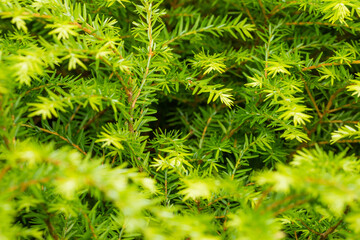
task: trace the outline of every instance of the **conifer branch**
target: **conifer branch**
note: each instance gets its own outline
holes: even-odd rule
[[[28,128],[32,128],[48,133],[56,136],[65,141],[81,152],[82,154],[86,155],[88,154],[77,145],[71,142],[66,138],[60,135],[59,133],[42,128],[38,127],[31,126],[27,124],[22,124],[20,125]]]
[[[262,193],[255,206],[255,210],[259,209],[259,208],[261,205],[263,201],[266,197],[272,190],[272,187],[268,187],[270,188],[265,189]]]
[[[202,148],[202,144],[205,138],[205,136],[207,129],[211,122],[212,118],[216,113],[216,111],[207,119],[206,124],[203,130],[199,145],[199,148]]]
[[[338,227],[339,225],[343,223],[344,219],[340,219],[337,223],[329,228],[324,232],[320,234],[320,239],[323,240],[327,239],[329,235],[333,233]],[[344,214],[345,216],[350,210],[348,206],[347,207],[345,211]]]
[[[275,212],[273,215],[276,216],[291,209],[302,205],[310,201],[308,200],[300,200],[298,201],[293,203],[288,205],[288,206],[282,208]]]
[[[82,214],[85,218],[91,231],[92,235],[94,239],[98,239],[96,234],[94,230],[94,227],[93,227],[89,218],[87,214],[83,212],[82,213]]]
[[[8,190],[9,192],[13,192],[17,190],[19,190],[23,192],[30,186],[33,185],[40,183],[46,183],[52,180],[54,180],[49,177],[44,177],[46,178],[38,179],[33,179],[26,182],[23,182],[19,185],[11,186]]]
[[[65,127],[65,130],[66,132],[71,122],[75,117],[75,116],[80,109],[81,105],[78,105],[75,110],[74,112],[69,119],[69,120]]]
[[[301,222],[301,224],[311,232],[317,235],[321,235],[322,234],[308,227],[301,219],[296,219]]]
[[[286,22],[288,23],[284,23],[289,26],[294,25],[304,26],[309,25],[316,25],[323,26],[338,27],[338,28],[342,27],[352,29],[350,30],[360,31],[360,28],[358,27],[349,26],[345,25],[336,24],[332,23],[320,22]]]
[[[7,166],[3,167],[0,173],[0,182],[4,176],[11,168],[11,166]]]
[[[58,240],[59,239],[55,231],[55,229],[52,223],[51,222],[51,218],[49,213],[46,214],[48,214],[48,218],[44,220],[48,228],[49,232],[49,233],[54,240]]]
[[[103,115],[108,109],[109,108],[105,108],[105,109],[99,112],[93,117],[87,121],[85,125],[78,129],[76,133],[78,134],[81,130],[86,129],[97,119]]]
[[[279,12],[295,3],[297,3],[297,1],[292,1],[288,2],[284,3],[286,4],[282,3],[281,3],[277,5],[272,9],[268,15],[268,18],[270,18]]]
[[[303,79],[302,75],[301,78],[303,82],[307,93],[312,103],[313,104],[320,119],[322,119],[324,114],[320,112],[319,107],[318,107],[316,102],[309,88],[307,82]]]
[[[340,107],[333,109],[328,110],[328,113],[331,113],[342,110],[342,109],[347,108],[353,107],[358,108],[355,106],[353,106],[359,102],[355,101],[354,102],[347,104],[344,105]]]
[[[265,8],[262,2],[262,0],[258,0],[259,5],[262,11],[262,13],[265,19],[264,24],[266,25],[268,20],[268,16],[267,16]]]
[[[328,124],[337,123],[345,123],[356,124],[360,123],[360,121],[351,121],[337,120],[331,120],[327,121],[323,121],[320,123],[330,123]]]
[[[318,142],[314,142],[308,145],[309,146],[311,147],[317,145],[315,144],[322,145],[326,145],[331,144],[330,141],[320,141]],[[335,143],[360,143],[360,140],[339,140]]]
[[[328,102],[324,110],[323,115],[326,115],[329,111],[332,105],[334,100],[337,96],[340,93],[347,88],[345,87],[341,88],[340,88],[335,91],[330,97]]]
[[[244,0],[241,1],[246,13],[254,26],[256,25],[256,24],[253,17],[248,8],[247,8],[245,3]],[[235,4],[234,2],[233,4]]]
[[[29,94],[30,92],[44,88],[47,88],[51,86],[56,86],[67,85],[63,83],[48,83],[50,84],[46,84],[39,86],[35,87],[26,91],[24,94],[25,95]]]
[[[0,238],[41,239],[45,237],[56,239],[71,239],[81,236],[100,240],[116,238],[141,239],[278,239],[289,236],[299,240],[305,233],[316,238],[357,238],[356,210],[359,206],[358,184],[360,164],[356,149],[346,147],[360,143],[360,123],[359,119],[360,75],[358,71],[360,48],[355,40],[360,31],[360,25],[355,21],[360,13],[352,1],[270,1],[230,0],[207,4],[202,1],[175,0],[168,2],[157,0],[60,1],[56,0],[26,1],[9,0],[0,2],[0,43],[0,193]],[[338,219],[320,221],[325,207],[328,215]],[[90,212],[80,206],[90,206]]]
[[[298,240],[297,232],[295,230],[294,232],[295,240]]]
[[[282,205],[287,202],[293,200],[293,199],[298,197],[300,195],[290,195],[285,198],[280,200],[273,203],[267,207],[266,208],[266,209],[264,210],[269,211],[281,205]]]
[[[319,68],[331,66],[336,66],[348,64],[352,65],[355,64],[360,64],[360,60],[355,60],[350,62],[336,63],[324,63],[312,66],[302,68],[302,72],[307,71]]]

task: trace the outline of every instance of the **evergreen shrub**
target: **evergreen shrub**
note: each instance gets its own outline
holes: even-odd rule
[[[91,239],[208,240],[231,239],[262,240],[293,239],[360,239],[360,165],[359,158],[360,126],[359,120],[360,74],[360,4],[358,0],[123,0],[0,0],[0,239]]]

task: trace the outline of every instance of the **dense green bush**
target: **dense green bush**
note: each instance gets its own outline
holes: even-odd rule
[[[0,0],[0,239],[192,239],[196,240],[235,239],[263,240],[272,239],[360,239],[360,180],[359,145],[360,48],[359,44],[360,22],[360,4],[358,0],[196,0]]]

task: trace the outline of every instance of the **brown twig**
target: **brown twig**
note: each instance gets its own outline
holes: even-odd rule
[[[327,239],[328,235],[329,235],[334,232],[339,225],[343,222],[343,219],[340,219],[336,224],[328,229],[323,233],[320,234],[320,239],[318,240],[323,240]],[[351,209],[348,207],[347,207],[344,213],[345,216],[349,211]]]
[[[269,187],[269,188],[262,192],[262,194],[260,198],[256,204],[255,209],[255,210],[259,208],[262,202],[269,193],[271,192],[272,188],[273,187]]]
[[[230,197],[228,196],[223,196],[221,197],[220,197],[207,204],[207,208],[208,207],[217,202],[221,200]]]
[[[9,151],[10,149],[10,140],[5,136],[2,137],[5,144],[5,146]],[[4,128],[3,128],[4,130],[6,129]]]
[[[234,134],[241,128],[242,124],[237,127],[238,128],[233,129],[226,135],[221,139],[221,143],[222,142],[227,139],[231,138],[233,135]]]
[[[274,213],[274,216],[276,216],[288,210],[300,205],[301,205],[305,203],[309,201],[307,200],[300,200],[296,202],[285,207],[280,209]]]
[[[311,232],[317,235],[321,235],[322,234],[312,229],[305,224],[301,219],[296,219],[301,222],[301,224]]]
[[[246,3],[245,5],[244,0],[242,0],[242,4],[246,13],[250,19],[253,25],[256,25],[254,19],[249,10],[246,6]]]
[[[112,167],[115,162],[117,155],[118,154],[115,154],[112,160],[111,165]],[[104,160],[105,160],[105,159],[104,158]]]
[[[91,125],[95,120],[101,116],[106,112],[108,108],[106,108],[96,114],[95,116],[88,120],[88,122],[83,126],[77,130],[77,134],[83,129],[85,129],[89,127],[89,125]]]
[[[29,94],[31,91],[38,90],[42,88],[48,87],[49,86],[50,86],[54,85],[52,86],[67,85],[63,83],[54,83],[56,84],[52,83],[50,83],[48,84],[43,85],[36,87],[35,87],[26,91],[24,94],[25,95]]]
[[[269,211],[284,203],[293,199],[299,196],[297,195],[291,195],[289,196],[288,196],[285,198],[276,202],[275,202],[266,208],[266,211]]]
[[[318,240],[323,240],[327,239],[328,235],[334,232],[339,225],[343,222],[343,219],[341,219],[338,223],[328,229],[323,233],[320,234],[320,239]]]
[[[336,27],[343,27],[351,29],[358,31],[360,31],[360,28],[356,27],[354,27],[346,25],[334,24],[322,22],[287,22],[289,23],[284,23],[289,26],[294,25],[301,25],[299,26],[312,25],[327,26]]]
[[[0,182],[1,180],[6,173],[11,169],[11,166],[7,166],[3,168],[0,173]]]
[[[93,227],[89,218],[87,214],[83,212],[82,213],[83,217],[84,216],[88,223],[89,227],[90,230],[94,239],[97,239],[97,237]]]
[[[87,154],[86,152],[82,150],[79,146],[75,144],[70,142],[68,139],[60,135],[59,133],[42,128],[38,127],[34,127],[27,124],[22,124],[20,125],[26,127],[30,128],[34,128],[39,130],[56,136],[60,138],[68,143],[78,150],[83,154],[86,156]]]
[[[338,94],[344,90],[345,90],[345,86],[344,88],[340,88],[335,91],[336,92],[331,95],[329,100],[327,104],[323,113],[323,115],[325,115],[329,112],[330,108],[332,105],[334,100]]]
[[[258,2],[262,11],[263,14],[265,18],[265,20],[264,24],[266,25],[268,20],[268,16],[267,16],[265,8],[262,2],[262,0],[258,0]]]
[[[202,147],[202,143],[204,140],[208,126],[210,125],[213,115],[211,115],[207,120],[205,127],[204,127],[202,135],[200,141],[200,147],[199,145],[200,149]],[[216,112],[215,113],[216,115]]]
[[[336,141],[336,143],[360,143],[360,140],[338,140],[340,141]],[[317,144],[319,145],[323,145],[330,144],[330,142],[328,141],[319,141],[321,142],[316,142],[312,143],[309,145],[307,146],[311,147]]]
[[[359,103],[355,101],[354,102],[347,104],[344,105],[338,108],[334,109],[331,109],[327,112],[330,113],[335,112],[347,107],[351,107],[353,105]]]
[[[343,123],[343,124],[345,123],[356,124],[360,123],[360,121],[350,121],[336,120],[331,120],[327,121],[323,121],[320,123],[330,123],[328,124],[335,123]]]
[[[24,12],[19,15],[30,15],[34,17],[46,19],[49,19],[54,18],[52,16],[48,15],[42,15],[38,13],[34,13]],[[10,15],[10,16],[14,14],[13,12],[1,12],[0,15],[6,16],[4,15]]]
[[[44,183],[48,182],[53,179],[49,177],[47,177],[40,179],[36,179],[30,180],[26,182],[24,182],[19,185],[13,186],[8,189],[9,192],[11,192],[15,191],[20,188],[21,191],[25,191],[29,186],[40,183]]]
[[[301,75],[301,78],[304,84],[306,91],[309,96],[311,101],[313,104],[320,119],[324,118],[323,117],[323,115],[320,111],[313,96],[312,95],[310,90],[307,84],[307,83],[303,77]]]
[[[130,90],[129,90],[127,85],[121,76],[114,70],[113,70],[112,74],[116,74],[115,75],[118,79],[122,85],[127,95],[129,96],[129,94]],[[102,60],[102,62],[106,64],[108,67],[113,68],[112,64],[102,57],[99,57],[100,60]]]
[[[10,142],[8,138],[4,135],[3,134],[2,138],[5,144],[5,146],[9,151],[10,149]],[[2,106],[3,97],[1,93],[0,95],[0,110],[1,115],[0,115],[0,117],[5,117],[3,116],[1,116],[2,115],[3,115],[3,111]],[[6,133],[6,129],[7,130],[5,126],[0,126],[0,128],[2,128]]]
[[[77,26],[80,29],[88,34],[93,36],[97,39],[101,41],[104,41],[104,39],[99,36],[95,33],[94,32],[95,28],[94,30],[89,24],[86,25],[90,28],[83,27],[80,23],[76,22],[72,22],[69,24]],[[114,53],[121,59],[123,59],[123,57],[117,50],[117,49],[110,45],[107,47],[110,48],[113,52]]]
[[[278,12],[289,6],[290,4],[297,3],[297,1],[292,1],[285,4],[289,4],[284,6],[283,7],[283,3],[277,5],[272,9],[268,15],[268,18],[270,18]]]
[[[302,68],[301,71],[306,71],[315,69],[323,67],[334,66],[342,65],[347,64],[360,64],[360,60],[355,60],[350,62],[346,62],[340,63],[341,62],[327,63],[323,63],[316,65],[311,66]]]
[[[133,122],[132,113],[131,113],[133,109],[132,107],[134,102],[133,97],[133,92],[128,85],[129,84],[126,84],[124,80],[121,76],[119,76],[121,75],[114,70],[113,71],[111,75],[113,75],[114,74],[118,79],[122,85],[128,98],[128,102],[130,106],[131,106],[129,111],[130,117],[131,118],[127,121],[130,133],[131,132],[133,132]],[[99,59],[103,61],[106,65],[112,68],[113,68],[112,64],[105,59],[101,57]],[[131,78],[130,76],[129,81]]]
[[[168,14],[165,14],[160,17],[164,18],[168,18],[176,16],[177,17],[193,17],[196,15],[194,14],[182,13],[179,13],[175,14],[170,14],[172,15]]]
[[[301,219],[297,219],[301,224],[311,232],[319,236],[320,236],[319,240],[323,240],[327,239],[330,234],[334,232],[339,225],[343,222],[343,219],[341,219],[333,226],[327,229],[325,232],[321,233],[314,230],[307,226]],[[348,213],[349,209],[349,207],[347,207],[344,213],[346,215]]]
[[[51,222],[50,214],[46,213],[48,214],[48,219],[47,217],[44,221],[47,226],[47,227],[49,231],[49,233],[54,240],[58,240],[59,239],[55,231],[55,229]]]
[[[67,131],[69,125],[71,121],[72,121],[79,110],[81,106],[80,104],[79,104],[70,118],[68,122],[65,127],[65,131]]]
[[[101,41],[104,40],[104,39],[99,36],[98,35],[94,33],[94,29],[87,28],[82,26],[80,23],[76,22],[72,22],[69,24],[77,26],[80,29],[88,34],[93,36],[97,39]]]

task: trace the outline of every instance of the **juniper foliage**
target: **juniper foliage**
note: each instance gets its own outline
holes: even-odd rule
[[[358,36],[360,29],[360,4],[358,0],[301,0],[297,1],[263,0],[162,0],[0,0],[0,239],[252,239],[358,239],[360,232],[360,180],[359,144],[360,50]]]

